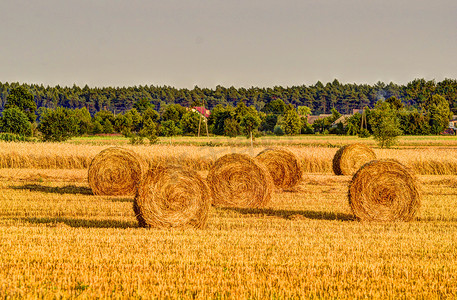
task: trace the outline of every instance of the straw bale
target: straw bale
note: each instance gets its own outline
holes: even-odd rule
[[[231,153],[223,156],[216,161],[210,170],[207,179],[211,192],[213,204],[217,206],[240,207],[249,207],[256,208],[266,206],[270,199],[274,184],[270,174],[264,165],[245,154],[241,154]]]
[[[405,166],[395,160],[375,160],[363,165],[353,177],[349,185],[349,203],[352,210],[357,219],[364,221],[408,221],[413,219],[419,210],[421,197],[418,182],[414,174]]]
[[[204,179],[193,170],[183,168],[179,166],[167,166],[159,165],[148,171],[139,185],[137,193],[134,200],[133,208],[140,227],[171,228],[180,228],[189,227],[202,228],[206,223],[211,202],[209,189]]]
[[[118,196],[122,195],[127,196],[131,196],[135,195],[137,186],[146,170],[147,170],[147,163],[133,151],[118,147],[112,147],[102,151],[94,157],[89,167],[88,174],[88,179],[89,185],[95,195],[101,195]]]
[[[346,145],[339,149],[335,154],[333,160],[333,170],[336,175],[352,175],[357,172],[361,166],[370,161],[376,159],[376,156],[372,149],[362,144],[356,143],[350,145]]]
[[[288,150],[284,149],[266,149],[258,154],[256,157],[256,160],[261,162],[268,170],[271,176],[276,187],[284,189],[291,188],[298,184],[302,177],[302,169],[301,164],[295,154]]]

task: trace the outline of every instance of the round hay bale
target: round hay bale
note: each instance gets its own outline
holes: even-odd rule
[[[138,187],[138,190],[134,200],[133,208],[140,227],[173,228],[195,227],[199,228],[203,227],[206,223],[211,202],[209,189],[203,179],[195,171],[175,166],[157,166],[146,173]]]
[[[235,153],[225,155],[218,159],[214,164],[210,170],[207,179],[209,184],[214,205],[218,206],[239,207],[247,207],[256,208],[263,207],[269,202],[273,188],[273,181],[266,167],[245,154],[236,154]]]
[[[361,167],[353,177],[349,185],[349,203],[354,214],[359,220],[366,221],[408,221],[414,218],[420,207],[420,194],[417,180],[410,170],[396,160],[374,160]]]
[[[120,195],[131,196],[135,195],[137,186],[147,168],[146,163],[132,151],[118,147],[112,147],[102,151],[94,157],[89,167],[88,174],[88,179],[89,185],[95,195],[99,195],[120,196]]]
[[[282,189],[291,188],[298,184],[302,177],[302,169],[300,161],[297,158],[291,151],[284,149],[266,149],[258,154],[256,157],[256,160],[260,161],[268,170],[273,180],[275,186]]]
[[[336,175],[352,175],[357,172],[361,166],[370,161],[376,159],[376,156],[372,149],[362,144],[356,143],[357,144],[346,145],[339,149],[336,153],[333,159],[333,170]]]

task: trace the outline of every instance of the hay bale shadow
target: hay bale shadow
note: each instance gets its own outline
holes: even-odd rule
[[[122,203],[127,202],[133,202],[134,200],[134,198],[127,198],[123,197],[125,198],[115,197],[104,197],[104,200],[108,200],[112,202],[118,202]]]
[[[10,186],[9,188],[17,190],[27,190],[47,193],[66,194],[74,194],[93,195],[92,191],[90,188],[86,187],[82,187],[73,185],[69,185],[61,187],[54,187],[36,184],[24,184],[26,185],[16,186]]]
[[[289,220],[305,219],[324,220],[350,221],[356,221],[355,217],[351,214],[332,212],[309,211],[309,210],[304,211],[300,210],[277,210],[273,209],[251,208],[222,207],[218,209],[229,210],[242,214],[251,215],[259,215],[277,217]]]
[[[436,217],[428,216],[426,217],[419,217],[415,219],[415,221],[420,222],[424,222],[428,223],[431,222],[435,222],[452,223],[457,222],[457,217]]]
[[[46,217],[41,218],[31,217],[25,218],[17,218],[17,220],[33,224],[44,224],[50,227],[61,227],[84,228],[137,228],[138,226],[137,222],[132,222],[112,220],[95,220],[77,219],[73,219],[61,217],[52,218]]]

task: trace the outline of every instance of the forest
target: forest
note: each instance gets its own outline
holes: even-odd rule
[[[319,81],[315,85],[265,88],[254,87],[242,88],[216,86],[215,90],[196,86],[192,90],[163,86],[104,87],[68,87],[13,83],[0,83],[0,108],[2,112],[0,119],[0,139],[15,139],[33,136],[44,140],[61,141],[76,135],[121,133],[130,138],[132,143],[143,143],[144,138],[153,143],[161,136],[210,134],[231,136],[244,135],[251,138],[269,134],[281,135],[312,134],[345,134],[366,137],[372,135],[380,141],[381,147],[391,145],[390,139],[402,134],[411,135],[440,134],[446,129],[453,114],[457,114],[457,80],[447,79],[439,82],[416,79],[405,85],[378,83],[373,85],[363,84],[342,84],[336,79],[324,85]],[[208,118],[203,118],[191,107],[204,107],[212,112]],[[328,114],[310,124],[308,116]],[[341,115],[347,115],[342,121]]]
[[[37,107],[55,108],[62,107],[73,109],[86,107],[92,115],[101,110],[107,110],[117,114],[130,110],[138,100],[145,99],[152,103],[157,111],[169,104],[179,104],[184,107],[188,107],[196,103],[204,103],[205,107],[211,110],[218,104],[236,106],[239,101],[243,101],[248,107],[252,105],[259,111],[267,104],[274,100],[279,99],[296,107],[301,106],[308,106],[314,115],[321,114],[330,114],[333,107],[342,114],[349,114],[354,109],[360,109],[366,106],[373,107],[378,100],[394,96],[405,104],[418,108],[431,96],[437,94],[446,98],[453,113],[457,115],[457,79],[445,79],[439,82],[433,80],[415,79],[405,85],[379,82],[373,85],[349,83],[343,84],[336,79],[325,84],[319,81],[315,84],[310,86],[305,85],[286,87],[277,86],[265,88],[254,87],[242,88],[216,86],[216,89],[202,88],[196,86],[192,89],[179,89],[168,86],[155,86],[111,87],[81,87],[74,85],[70,87],[62,87],[58,85],[53,87],[33,84],[24,84],[34,96]],[[4,107],[9,90],[21,84],[17,83],[0,83],[0,109]]]

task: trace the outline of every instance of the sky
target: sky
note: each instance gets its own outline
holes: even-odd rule
[[[149,85],[183,88],[204,87],[213,88],[217,85],[228,87],[261,87],[311,85],[319,81],[325,83],[337,79],[342,83],[374,84],[379,81],[405,84],[417,78],[440,81],[446,78],[457,79],[457,1],[452,0],[249,0],[70,0],[0,0],[0,82],[17,82],[67,86],[87,84],[91,87]]]

